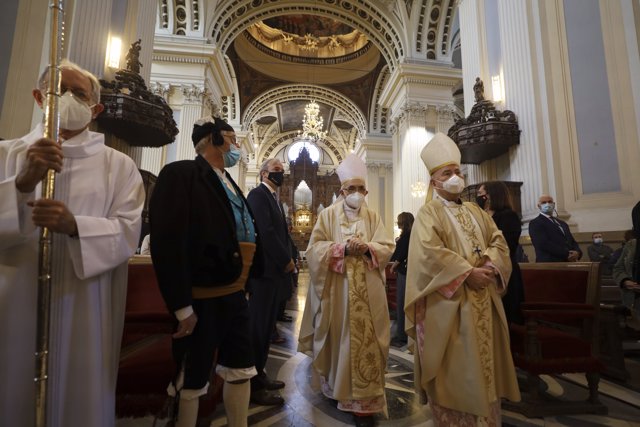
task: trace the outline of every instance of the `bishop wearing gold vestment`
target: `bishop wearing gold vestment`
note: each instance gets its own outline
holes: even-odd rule
[[[390,323],[385,290],[384,271],[395,245],[377,213],[367,207],[363,200],[366,193],[366,166],[357,156],[350,154],[337,169],[342,186],[340,199],[321,212],[312,233],[306,254],[310,275],[310,285],[301,327],[298,350],[313,357],[313,366],[321,378],[323,395],[338,401],[338,409],[353,413],[357,427],[374,425],[373,413],[386,412],[386,402],[384,392],[384,378],[390,342]]]
[[[427,395],[436,426],[497,426],[501,425],[500,408],[501,397],[519,402],[520,395],[509,345],[509,332],[501,297],[505,292],[512,268],[507,243],[490,216],[473,203],[463,203],[458,199],[464,188],[464,181],[460,169],[460,152],[454,141],[439,132],[422,150],[421,157],[431,175],[431,180],[426,202],[417,214],[410,238],[405,304],[408,335],[415,339],[415,383],[419,393]]]

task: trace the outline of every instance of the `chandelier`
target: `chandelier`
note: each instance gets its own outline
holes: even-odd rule
[[[305,210],[297,213],[297,222],[299,226],[304,227],[308,227],[310,223],[310,216],[309,211]]]
[[[412,197],[416,198],[420,198],[425,196],[427,188],[426,184],[425,183],[421,181],[417,181],[417,182],[411,185],[411,193]]]
[[[302,137],[308,139],[315,141],[324,139],[328,133],[322,130],[323,128],[323,118],[319,115],[320,109],[318,104],[313,100],[305,106],[305,111],[302,126],[303,130]]]

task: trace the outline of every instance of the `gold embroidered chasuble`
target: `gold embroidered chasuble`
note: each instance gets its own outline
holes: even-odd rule
[[[365,278],[365,261],[350,256],[346,261],[346,280],[348,288],[349,328],[350,360],[352,378],[351,383],[354,399],[369,398],[373,396],[380,396],[384,391],[384,374],[386,366],[386,357],[382,353],[375,333]]]
[[[393,251],[395,245],[377,214],[363,205],[356,217],[350,219],[344,214],[343,202],[340,201],[322,211],[314,228],[306,254],[311,280],[301,327],[298,350],[314,357],[313,366],[328,385],[324,393],[344,404],[342,409],[367,412],[367,407],[358,404],[352,405],[353,401],[376,401],[385,407],[369,408],[374,412],[387,409],[384,397],[384,377],[389,346],[390,325],[384,278],[384,269]],[[369,260],[363,256],[337,256],[346,240],[356,235],[369,245],[373,257]]]
[[[407,320],[407,333],[415,339],[419,347],[415,353],[415,384],[419,392],[426,392],[431,402],[445,408],[482,417],[491,417],[493,404],[502,397],[518,401],[520,396],[509,346],[508,328],[500,296],[504,293],[511,271],[508,246],[502,234],[488,215],[473,203],[458,205],[436,197],[425,204],[418,212],[413,228],[410,242],[405,304]],[[488,261],[499,273],[495,284],[481,291],[474,291],[464,284],[464,280],[473,267],[483,266]]]

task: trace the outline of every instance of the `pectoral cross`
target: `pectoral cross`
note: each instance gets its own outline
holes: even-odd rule
[[[479,257],[481,256],[482,252],[481,248],[480,248],[477,244],[473,250],[474,253]]]

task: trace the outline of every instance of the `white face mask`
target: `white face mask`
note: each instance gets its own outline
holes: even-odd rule
[[[365,196],[359,192],[355,192],[350,194],[345,197],[345,201],[350,208],[355,209],[359,209],[363,203],[364,202],[364,198]]]
[[[465,187],[465,183],[463,178],[462,178],[457,175],[452,175],[447,181],[441,182],[442,188],[449,193],[454,194],[461,194]]]
[[[60,127],[61,129],[70,130],[72,131],[82,129],[88,125],[92,119],[92,112],[91,107],[84,102],[73,96],[71,92],[67,90],[61,97],[59,101]]]

